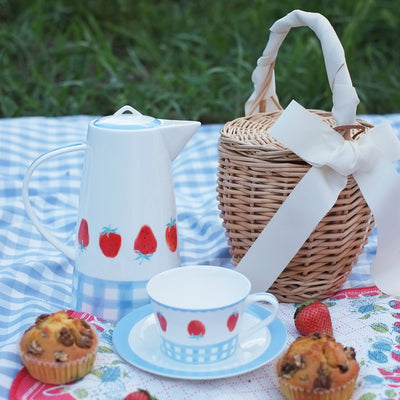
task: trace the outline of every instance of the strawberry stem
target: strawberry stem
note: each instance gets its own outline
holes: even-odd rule
[[[308,301],[307,301],[297,306],[294,314],[294,318],[296,318],[296,317],[302,309],[311,304],[315,302],[316,301],[310,300]]]
[[[118,227],[116,228],[111,228],[111,225],[107,226],[109,227],[103,227],[100,233],[101,235],[106,234],[108,238],[109,236],[109,234],[112,233],[116,233],[118,229]]]
[[[172,227],[173,226],[176,224],[176,219],[173,219],[171,216],[170,221],[169,223],[167,223],[166,227],[167,225],[168,229],[169,231]]]
[[[82,240],[80,244],[79,242],[79,251],[82,252],[86,251],[86,247],[83,245],[84,241]]]
[[[143,260],[145,260],[150,261],[151,256],[155,253],[148,254],[144,254],[139,251],[140,250],[135,250],[136,254],[138,254],[135,260],[139,260],[139,265],[142,265]]]
[[[157,398],[150,395],[150,393],[146,390],[142,389],[138,389],[138,391],[143,393],[147,395],[149,400],[157,400]]]

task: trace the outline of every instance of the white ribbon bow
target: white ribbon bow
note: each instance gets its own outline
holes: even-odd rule
[[[243,258],[236,268],[251,280],[254,292],[266,290],[276,279],[295,255],[327,212],[333,207],[340,193],[346,187],[348,175],[352,174],[374,216],[378,235],[376,256],[371,266],[371,275],[376,285],[384,292],[391,295],[400,295],[400,177],[392,163],[400,158],[400,143],[389,123],[384,123],[371,129],[357,141],[347,141],[337,132],[296,102],[292,101],[268,133],[312,166],[286,199]]]

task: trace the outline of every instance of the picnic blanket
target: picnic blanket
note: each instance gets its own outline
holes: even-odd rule
[[[26,215],[21,196],[22,181],[27,168],[34,159],[43,153],[62,146],[85,141],[87,125],[95,116],[72,116],[68,117],[32,117],[0,119],[0,398],[8,398],[12,383],[22,366],[17,350],[17,344],[21,335],[37,315],[70,308],[70,297],[73,263],[43,238]],[[216,198],[216,187],[218,159],[217,142],[221,125],[203,125],[196,133],[172,164],[175,189],[179,239],[182,264],[206,264],[230,266],[230,256]],[[381,388],[391,391],[397,375],[393,366],[400,342],[397,330],[394,304],[399,299],[365,295],[357,299],[335,299],[336,304],[347,304],[343,308],[356,321],[374,328],[361,330],[353,337],[347,329],[356,329],[351,324],[337,329],[337,337],[350,345],[349,340],[368,341],[370,348],[355,343],[365,366],[373,364],[375,369],[364,370],[357,389],[357,400],[368,393],[383,393]],[[73,244],[76,221],[83,156],[79,152],[57,158],[39,168],[31,180],[30,194],[33,205],[40,219],[65,243]],[[269,376],[271,364],[240,377],[193,384],[151,376],[121,363],[132,375],[143,377],[134,381],[145,386],[161,399],[200,398],[199,392],[204,392],[207,397],[214,391],[222,399],[243,398],[243,393],[254,399],[269,399],[277,391]],[[376,252],[376,236],[375,231],[342,289],[373,287],[369,272],[370,261]],[[359,116],[374,125],[387,119],[400,136],[400,114]],[[282,321],[287,317],[288,340],[295,335],[288,321],[295,305],[281,304]],[[370,319],[362,318],[355,305],[361,299],[369,300]],[[111,333],[112,327],[106,323],[105,328]],[[377,332],[380,339],[374,342]]]

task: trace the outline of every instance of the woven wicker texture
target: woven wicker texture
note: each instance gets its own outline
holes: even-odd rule
[[[251,115],[228,122],[221,131],[218,145],[219,155],[218,180],[217,188],[219,205],[231,252],[233,265],[237,265],[264,227],[272,217],[286,198],[311,166],[268,135],[268,131],[283,111],[275,111]],[[326,298],[338,291],[347,278],[366,244],[374,222],[370,211],[354,179],[350,176],[346,187],[341,193],[336,203],[327,215],[323,218],[293,259],[268,290],[283,302],[299,302]],[[356,141],[358,136],[373,126],[363,121],[357,120],[358,126],[347,126],[337,130],[347,139]],[[330,126],[335,126],[336,122],[331,113],[315,110],[310,110]],[[265,254],[265,268],[268,269],[268,255]],[[299,213],[303,212],[299,204]]]

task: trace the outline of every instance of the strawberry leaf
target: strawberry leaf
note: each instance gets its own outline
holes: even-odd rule
[[[387,325],[383,323],[374,323],[376,324],[371,324],[371,328],[375,331],[381,333],[385,333],[389,332],[389,329]]]

